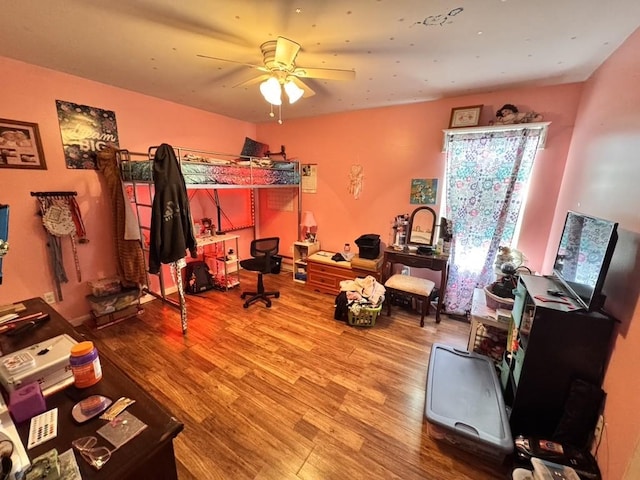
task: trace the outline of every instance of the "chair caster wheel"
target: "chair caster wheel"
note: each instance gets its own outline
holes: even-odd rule
[[[279,295],[281,294],[277,293],[273,296],[277,299],[281,296]]]
[[[249,304],[245,302],[243,305],[243,306],[245,309],[248,308]]]
[[[242,299],[246,298],[246,294],[244,293],[241,294],[241,299]]]
[[[272,305],[270,301],[269,303],[266,303],[266,307],[269,308],[271,308]]]

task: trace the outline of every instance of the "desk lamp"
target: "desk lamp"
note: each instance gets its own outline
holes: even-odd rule
[[[317,224],[314,216],[311,211],[304,211],[302,214],[301,226],[302,228],[302,233],[304,237],[304,241],[308,243],[315,243],[317,234]]]

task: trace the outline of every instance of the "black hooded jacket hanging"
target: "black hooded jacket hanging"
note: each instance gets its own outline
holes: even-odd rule
[[[197,258],[195,237],[193,233],[191,217],[185,183],[176,157],[173,148],[167,144],[161,144],[156,151],[154,159],[154,177],[155,193],[153,201],[151,220],[149,262],[149,272],[155,274],[159,272],[161,264],[172,263],[186,256],[185,250],[189,250],[192,258]]]

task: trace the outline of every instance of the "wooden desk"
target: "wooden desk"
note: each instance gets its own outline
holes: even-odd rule
[[[123,396],[133,399],[136,403],[128,407],[128,411],[148,425],[141,433],[112,454],[111,458],[100,471],[94,470],[76,451],[76,458],[83,480],[98,479],[132,479],[148,478],[174,480],[178,478],[172,441],[183,428],[183,424],[176,419],[112,362],[108,353],[100,348],[99,342],[95,342],[98,349],[104,377],[94,386],[81,390],[71,386],[46,398],[46,409],[58,408],[58,436],[26,452],[32,459],[55,447],[60,454],[70,448],[72,440],[85,436],[97,436],[99,446],[113,447],[95,431],[107,422],[97,417],[79,426],[71,418],[71,409],[78,400],[94,394],[103,394],[114,401]],[[0,347],[4,355],[62,334],[67,334],[78,341],[86,340],[68,322],[39,297],[21,302],[28,308],[20,316],[41,311],[50,314],[51,320],[25,334],[14,337],[0,334]],[[23,444],[27,448],[30,421],[15,424]]]
[[[397,251],[391,248],[386,248],[384,252],[382,284],[391,276],[394,264],[401,264],[405,266],[416,268],[424,268],[441,272],[441,278],[436,315],[436,323],[440,323],[440,313],[443,308],[443,301],[445,294],[448,272],[448,255],[423,255],[401,251]]]

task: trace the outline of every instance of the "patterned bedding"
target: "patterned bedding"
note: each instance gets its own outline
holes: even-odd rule
[[[183,161],[180,164],[186,184],[201,184],[250,186],[271,185],[298,185],[300,181],[300,175],[297,162],[283,161],[260,160],[231,162],[224,164],[215,164],[198,161]],[[122,161],[121,166],[121,173],[123,181],[153,182],[153,175],[152,161]]]

